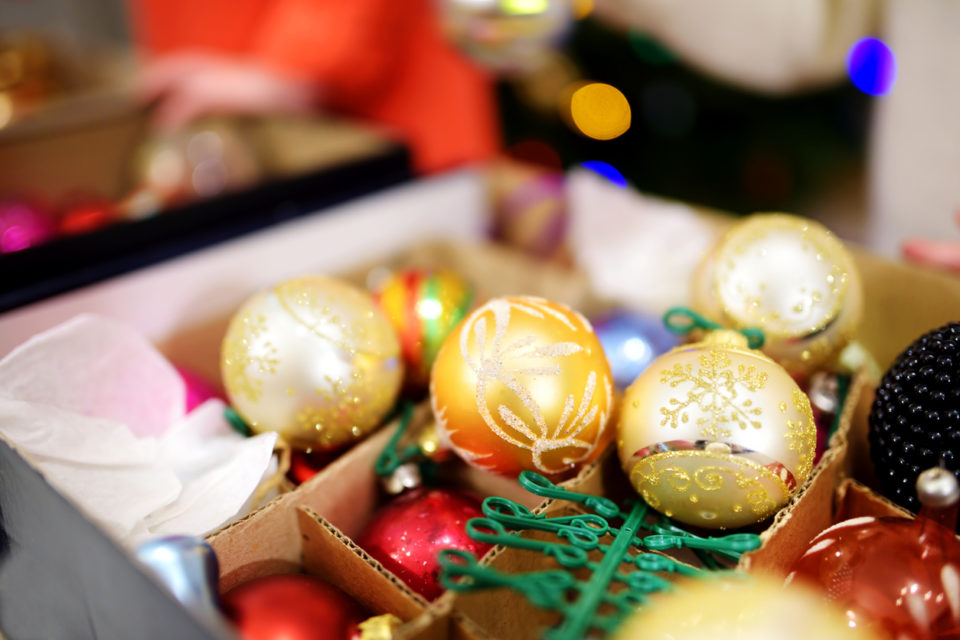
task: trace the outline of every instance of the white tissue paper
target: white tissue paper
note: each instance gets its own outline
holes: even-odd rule
[[[632,189],[618,187],[591,171],[575,170],[568,175],[567,188],[571,219],[570,242],[576,263],[586,271],[597,294],[638,311],[662,313],[671,307],[690,304],[693,275],[703,256],[717,240],[717,229],[688,206],[643,195]]]
[[[131,546],[153,536],[173,534],[204,535],[239,514],[265,475],[275,468],[272,454],[277,434],[269,433],[247,438],[236,433],[223,416],[224,404],[211,399],[185,416],[185,385],[175,369],[143,337],[125,325],[101,317],[82,315],[28,340],[0,362],[0,431],[52,484],[109,533]]]

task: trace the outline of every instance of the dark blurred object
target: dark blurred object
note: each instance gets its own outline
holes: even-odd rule
[[[939,466],[956,475],[960,472],[960,344],[960,323],[954,322],[920,336],[902,353],[884,375],[876,393],[869,417],[869,433],[870,453],[882,493],[901,506],[915,512],[921,507],[914,479],[926,468]]]
[[[27,200],[11,200],[0,201],[0,254],[7,254],[31,248],[49,241],[55,234],[55,225],[49,213],[37,204]]]
[[[287,475],[291,482],[297,485],[303,484],[318,473],[328,464],[337,457],[338,452],[317,451],[309,452],[297,450],[293,450],[291,454],[291,465]]]
[[[244,146],[257,150],[263,179],[214,196],[171,203],[152,187],[135,189],[129,178],[132,154],[147,134],[147,115],[128,98],[116,95],[76,104],[71,113],[56,110],[0,131],[0,197],[5,193],[36,193],[52,203],[70,203],[77,193],[93,194],[116,203],[116,215],[124,221],[78,235],[64,236],[42,246],[0,257],[0,311],[21,305],[290,219],[405,181],[412,176],[408,150],[383,135],[344,121],[328,119],[273,118],[229,122]],[[200,161],[216,155],[203,148],[194,152]],[[208,147],[227,149],[220,137]],[[102,215],[89,213],[94,222],[101,222]],[[151,215],[163,206],[163,215]],[[243,175],[250,177],[249,162]]]
[[[598,159],[618,168],[627,181],[644,191],[736,212],[798,209],[825,189],[837,175],[863,164],[869,98],[851,85],[784,98],[762,96],[716,82],[678,63],[675,56],[657,41],[637,32],[622,35],[589,18],[577,22],[565,52],[586,80],[610,83],[624,94],[634,111],[630,130],[612,141],[590,140],[569,129],[558,112],[552,117],[542,111],[539,100],[530,100],[525,87],[503,81],[498,92],[507,149],[519,143],[553,148],[567,168]]]

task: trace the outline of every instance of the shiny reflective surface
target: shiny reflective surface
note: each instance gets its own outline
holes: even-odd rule
[[[918,487],[924,507],[918,519],[861,517],[844,521],[825,530],[812,540],[804,553],[793,566],[787,581],[806,582],[819,587],[828,599],[844,607],[850,626],[873,629],[897,640],[919,640],[955,638],[960,634],[960,546],[953,532],[956,521],[958,492],[955,478],[948,472],[936,468],[922,474]]]
[[[311,276],[287,280],[270,290],[254,294],[233,317],[224,340],[221,355],[222,378],[231,403],[255,432],[275,431],[295,448],[329,450],[355,442],[376,428],[394,404],[403,375],[399,344],[392,327],[368,294],[334,278]]]
[[[206,617],[219,618],[217,602],[219,571],[217,558],[211,546],[201,538],[190,536],[168,536],[149,541],[139,546],[135,554],[137,559],[149,568],[184,606]]]
[[[346,640],[356,637],[358,625],[367,617],[361,605],[338,589],[312,576],[300,574],[270,576],[253,580],[235,588],[223,596],[223,611],[244,640]]]
[[[469,519],[482,516],[479,499],[462,493],[440,489],[418,489],[394,499],[378,511],[357,540],[357,544],[397,576],[413,590],[431,601],[444,592],[439,580],[440,565],[436,556],[442,549],[456,549],[469,552],[480,558],[488,551],[491,545],[472,540],[466,533],[466,524]]]
[[[479,468],[511,476],[527,469],[549,475],[571,473],[600,454],[612,434],[607,424],[613,410],[613,384],[604,351],[589,322],[575,311],[563,305],[535,297],[495,298],[470,314],[446,340],[435,363],[431,383],[431,398],[441,440],[450,445],[461,458]]]
[[[761,574],[681,582],[676,588],[654,597],[615,633],[614,640],[881,640],[882,636],[877,636],[863,629],[851,629],[840,610],[825,604],[813,590],[793,585],[785,589],[773,578]]]
[[[423,389],[428,385],[431,368],[443,341],[468,312],[473,298],[473,288],[453,270],[415,269],[411,268],[394,272],[372,287],[372,291],[380,307],[393,326],[399,338],[405,366],[405,378],[408,386]]]
[[[573,12],[570,0],[444,0],[439,3],[442,27],[447,36],[469,57],[479,64],[501,73],[513,73],[530,71],[542,66],[552,51],[566,35],[572,23]]]
[[[678,345],[678,338],[665,328],[660,318],[627,311],[616,311],[594,320],[594,329],[602,344],[610,365],[615,385],[619,388],[626,388],[658,357]]]
[[[809,400],[785,370],[760,352],[749,349],[740,333],[716,331],[701,342],[679,347],[660,357],[626,390],[616,431],[620,460],[633,485],[650,506],[681,522],[711,528],[739,527],[764,520],[785,504],[811,473],[816,441],[816,430]]]
[[[763,351],[792,372],[806,373],[828,363],[853,337],[861,316],[863,295],[859,275],[851,257],[841,242],[827,229],[815,221],[786,214],[754,214],[733,226],[707,256],[697,272],[694,293],[697,309],[721,325],[739,329],[754,327],[763,330],[766,340]]]

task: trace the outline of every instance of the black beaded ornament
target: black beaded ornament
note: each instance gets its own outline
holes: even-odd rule
[[[921,336],[908,347],[885,374],[878,388],[869,418],[869,435],[870,453],[882,491],[887,497],[915,513],[920,507],[914,482],[921,471],[934,466],[942,466],[960,477],[960,323],[952,323]]]

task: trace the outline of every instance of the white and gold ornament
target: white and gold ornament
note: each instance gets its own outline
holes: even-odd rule
[[[611,375],[604,351],[589,322],[582,315],[561,304],[533,297],[495,298],[470,314],[447,338],[436,359],[431,378],[431,399],[440,437],[464,460],[479,468],[511,476],[527,469],[550,475],[571,472],[598,456],[611,436],[607,425],[614,403]]]
[[[812,473],[817,432],[808,398],[782,367],[758,351],[748,348],[746,339],[739,333],[722,330],[711,333],[701,342],[679,347],[659,357],[626,391],[617,428],[619,457],[632,485],[652,507],[683,523],[710,528],[735,528],[765,520],[783,506]]]
[[[563,39],[572,27],[573,11],[570,0],[443,0],[439,3],[441,25],[447,37],[475,62],[495,72],[509,74],[530,72],[541,68],[548,62]]]
[[[403,377],[399,344],[391,326],[368,294],[339,280],[318,276],[307,276],[282,282],[269,291],[260,292],[249,298],[232,319],[223,342],[221,357],[222,378],[232,405],[255,432],[275,431],[295,448],[329,450],[351,443],[375,429],[393,406]]]
[[[739,329],[754,327],[762,330],[766,338],[764,351],[793,373],[806,373],[829,364],[852,339],[862,314],[863,296],[861,282],[853,260],[842,243],[825,227],[811,220],[786,214],[754,214],[733,226],[706,257],[696,274],[694,289],[695,305],[700,312],[722,325]]]

